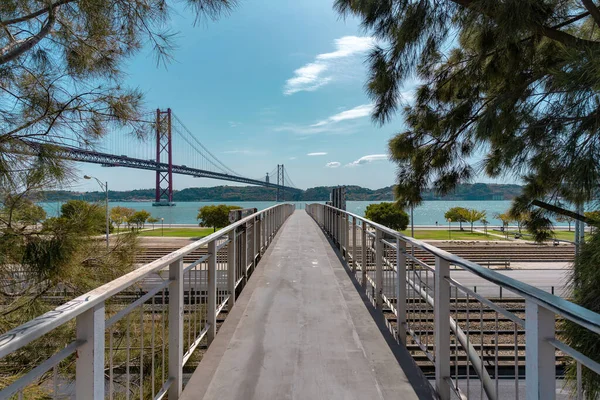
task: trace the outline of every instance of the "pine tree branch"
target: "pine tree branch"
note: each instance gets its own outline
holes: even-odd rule
[[[533,200],[532,203],[534,205],[552,212],[559,215],[567,216],[576,220],[578,220],[588,224],[590,223],[590,220],[586,217],[577,213],[563,208],[555,205],[538,200]]]
[[[581,0],[584,6],[589,12],[597,25],[600,26],[600,11],[596,5],[594,4],[593,0]]]
[[[55,21],[55,8],[50,8],[48,12],[48,17],[46,23],[40,30],[38,33],[24,41],[6,49],[4,53],[0,55],[0,65],[7,63],[17,58],[24,53],[32,48],[38,43],[46,36],[49,34]]]
[[[538,24],[534,24],[534,29],[542,35],[561,43],[567,46],[576,48],[581,50],[592,47],[593,48],[600,48],[600,42],[579,38],[568,33],[554,28]],[[495,17],[492,13],[484,11],[480,8],[475,7],[474,0],[450,0],[451,2],[487,16],[493,19]],[[592,1],[590,0],[581,0],[584,1]],[[596,11],[599,10],[595,7]]]
[[[52,4],[48,7],[46,7],[37,11],[24,16],[4,21],[0,21],[0,26],[5,26],[17,23],[24,22],[37,17],[41,15],[45,14],[59,6],[72,2],[77,1],[78,0],[60,0]]]

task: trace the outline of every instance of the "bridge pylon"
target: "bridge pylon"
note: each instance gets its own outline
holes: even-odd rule
[[[156,112],[156,185],[154,206],[174,206],[173,197],[173,171],[172,148],[172,136],[171,109],[169,108],[165,111],[157,109]],[[167,164],[166,170],[160,164]]]
[[[283,164],[279,165],[278,163],[277,168],[277,189],[276,200],[277,202],[282,201],[284,201],[285,183],[284,165]]]

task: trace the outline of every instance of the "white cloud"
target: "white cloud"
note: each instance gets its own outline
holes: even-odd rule
[[[326,152],[313,152],[311,153],[307,153],[307,156],[323,156],[329,154]]]
[[[293,157],[289,157],[289,160],[294,160],[298,158],[294,156]]]
[[[243,124],[240,122],[232,121],[228,121],[228,125],[229,124],[231,128],[234,128],[239,126]]]
[[[335,40],[336,51],[317,55],[316,60],[328,60],[346,57],[358,54],[364,53],[371,49],[374,43],[374,39],[371,37],[346,36]]]
[[[373,109],[373,104],[363,104],[365,105],[360,105],[349,110],[346,110],[332,116],[331,116],[325,120],[320,121],[310,126],[312,127],[317,127],[324,126],[331,123],[336,123],[341,121],[362,118],[370,115]]]
[[[315,57],[315,60],[294,71],[294,77],[287,80],[284,89],[284,95],[290,95],[302,91],[313,91],[329,83],[335,79],[333,71],[341,60],[365,53],[374,45],[374,37],[368,37],[346,36],[336,39],[334,42],[336,50],[332,52],[319,54]]]
[[[333,162],[328,162],[325,166],[329,168],[337,168],[341,166],[341,163],[336,161],[331,161]]]
[[[343,121],[353,120],[363,118],[369,116],[373,109],[373,104],[363,104],[348,110],[343,111],[331,116],[326,119],[307,126],[292,124],[287,123],[273,129],[276,131],[285,131],[300,135],[310,135],[322,133],[332,133],[345,134],[354,133],[357,128],[357,124],[337,124]]]
[[[375,154],[373,155],[367,155],[360,158],[346,165],[346,167],[353,167],[377,161],[387,160],[388,159],[388,155],[384,154]]]

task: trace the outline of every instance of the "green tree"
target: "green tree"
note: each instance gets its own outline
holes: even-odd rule
[[[135,212],[134,209],[121,206],[115,206],[110,211],[110,217],[111,221],[117,225],[118,230],[122,224],[128,223],[128,220],[132,217]]]
[[[523,226],[527,226],[528,223],[531,218],[531,213],[526,210],[514,209],[512,209],[507,212],[512,220],[513,221],[517,223],[518,232],[522,234],[522,228]]]
[[[460,210],[459,211],[462,217],[466,222],[470,223],[471,231],[472,233],[473,231],[473,227],[474,223],[483,219],[486,217],[486,211],[481,211],[474,209],[470,209],[464,208]]]
[[[147,221],[151,216],[151,215],[148,211],[144,210],[139,210],[141,211],[136,211],[128,220],[129,223],[136,226],[138,230],[144,227]]]
[[[508,228],[509,224],[513,221],[513,219],[509,212],[504,212],[506,213],[497,213],[493,216],[497,219],[501,220],[504,233],[506,238],[508,238]]]
[[[232,210],[240,209],[243,207],[235,206],[231,206],[223,204],[218,205],[210,205],[200,208],[197,217],[201,226],[209,227],[213,227],[214,231],[218,228],[224,227],[230,224],[229,219],[229,212]]]
[[[135,236],[123,235],[111,242],[111,248],[107,250],[105,242],[97,238],[98,224],[97,210],[104,215],[102,207],[80,201],[69,202],[62,207],[61,216],[44,219],[42,211],[34,204],[41,199],[36,195],[42,187],[47,187],[49,182],[34,170],[24,172],[19,179],[18,186],[0,187],[0,280],[3,284],[0,290],[0,334],[56,307],[55,300],[48,300],[47,293],[60,291],[66,301],[124,274],[133,268],[136,245]],[[53,331],[51,338],[45,336],[44,343],[26,347],[5,358],[9,366],[4,373],[12,371],[10,365],[15,367],[14,374],[22,373],[24,365],[33,365],[46,359],[72,340],[74,326],[68,325]]]
[[[10,180],[12,171],[31,166],[27,158],[13,155],[16,147],[28,152],[38,152],[48,165],[55,168],[46,170],[61,176],[68,165],[59,160],[52,145],[32,146],[23,140],[41,139],[44,143],[61,142],[66,138],[83,143],[93,143],[113,127],[126,128],[138,135],[144,135],[137,121],[142,120],[142,94],[140,90],[127,87],[123,70],[126,61],[139,51],[148,42],[160,64],[170,61],[175,35],[166,29],[173,1],[135,0],[107,0],[101,1],[77,0],[1,0],[0,5],[0,120],[0,175]],[[185,0],[196,20],[206,17],[215,19],[235,6],[236,0]]]
[[[91,203],[81,200],[69,200],[61,206],[61,213],[60,218],[64,219],[66,223],[70,223],[78,227],[78,228],[82,234],[89,235],[97,234],[106,232],[106,209],[102,206],[96,203]]]
[[[394,203],[386,202],[368,205],[365,211],[365,218],[395,230],[405,230],[409,222],[409,218],[407,213],[404,210]]]
[[[489,225],[489,221],[487,220],[485,216],[481,219],[481,221],[484,226],[484,231],[487,237],[488,234],[487,227]]]
[[[354,14],[362,21],[363,27],[378,39],[369,58],[370,72],[366,88],[374,103],[373,119],[386,124],[401,108],[408,129],[397,134],[389,143],[390,156],[398,165],[397,199],[403,205],[418,205],[425,189],[434,188],[438,194],[451,193],[461,183],[468,183],[479,170],[493,178],[508,175],[518,176],[525,184],[523,192],[512,205],[515,210],[532,212],[527,224],[539,241],[551,237],[551,212],[536,205],[545,199],[561,198],[572,204],[583,204],[595,198],[600,188],[600,126],[597,84],[600,74],[595,64],[600,51],[600,15],[594,2],[589,0],[559,1],[526,0],[505,2],[470,0],[446,0],[434,1],[406,0],[379,2],[368,0],[335,0],[335,7],[344,15]],[[407,102],[405,84],[415,76],[419,83]],[[474,157],[483,159],[476,167],[468,161]]]
[[[574,221],[574,218],[568,217],[570,216],[561,215],[557,215],[555,218],[557,222],[564,222],[568,223],[568,230],[570,233],[571,229],[571,225]]]
[[[155,225],[156,223],[160,221],[158,218],[150,216],[147,220],[147,222],[152,224],[152,228],[154,231]]]
[[[445,212],[444,217],[445,219],[450,221],[451,222],[459,222],[461,232],[463,230],[462,225],[463,222],[467,222],[464,216],[466,209],[462,207],[453,207],[451,208]]]
[[[6,229],[23,231],[31,226],[34,226],[42,222],[46,219],[46,213],[42,207],[36,204],[30,199],[19,196],[14,196],[7,194],[3,201],[4,207],[2,207],[0,217],[0,222]]]
[[[575,260],[572,272],[567,283],[570,290],[572,301],[583,306],[594,312],[600,313],[599,291],[598,287],[600,280],[600,268],[598,268],[598,259],[600,259],[600,235],[596,233],[588,236]],[[587,329],[583,329],[577,324],[566,319],[559,326],[564,332],[561,338],[570,346],[577,351],[597,361],[599,356],[600,335]],[[591,400],[600,398],[600,381],[597,374],[593,371],[584,367],[582,371],[582,382],[585,388],[584,398]],[[575,360],[570,360],[567,369],[568,384],[574,392],[577,387],[576,373],[577,369]]]

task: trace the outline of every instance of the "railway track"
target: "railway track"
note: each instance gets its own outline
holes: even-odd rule
[[[465,333],[469,332],[469,343],[479,355],[491,376],[495,375],[497,371],[499,377],[509,377],[522,372],[525,366],[525,330],[508,318],[486,306],[480,307],[480,303],[473,299],[452,299],[450,303],[451,315]],[[433,311],[423,299],[415,299],[409,306],[407,314],[407,325],[409,331],[406,341],[406,347],[417,364],[426,375],[432,375],[435,371],[430,357],[434,352],[434,324]],[[457,341],[455,335],[451,335],[451,352],[450,361],[452,374],[465,375],[468,367],[471,375],[476,375],[468,361],[466,351]],[[495,298],[490,300],[500,307],[510,312],[520,319],[525,319],[524,299],[511,300]],[[395,332],[397,320],[395,315],[389,309],[384,311],[384,315],[391,330]],[[568,360],[564,353],[556,351],[556,370],[563,370]],[[561,333],[560,326],[561,320],[557,319],[557,333]],[[469,314],[467,319],[467,304],[469,309]]]
[[[479,244],[459,245],[442,245],[438,247],[471,261],[484,265],[489,263],[494,264],[506,264],[512,262],[568,262],[573,260],[574,256],[574,250],[573,246],[525,245],[483,245]],[[142,250],[136,257],[136,262],[141,263],[149,263],[178,249],[174,247],[163,246],[165,247],[148,247]],[[192,262],[208,252],[204,247],[193,252],[184,258],[184,262]],[[428,253],[419,249],[415,249],[415,256],[421,260],[430,264],[434,262],[434,258]],[[357,255],[360,255],[360,249],[357,249]],[[226,250],[222,250],[223,255],[226,255]]]

